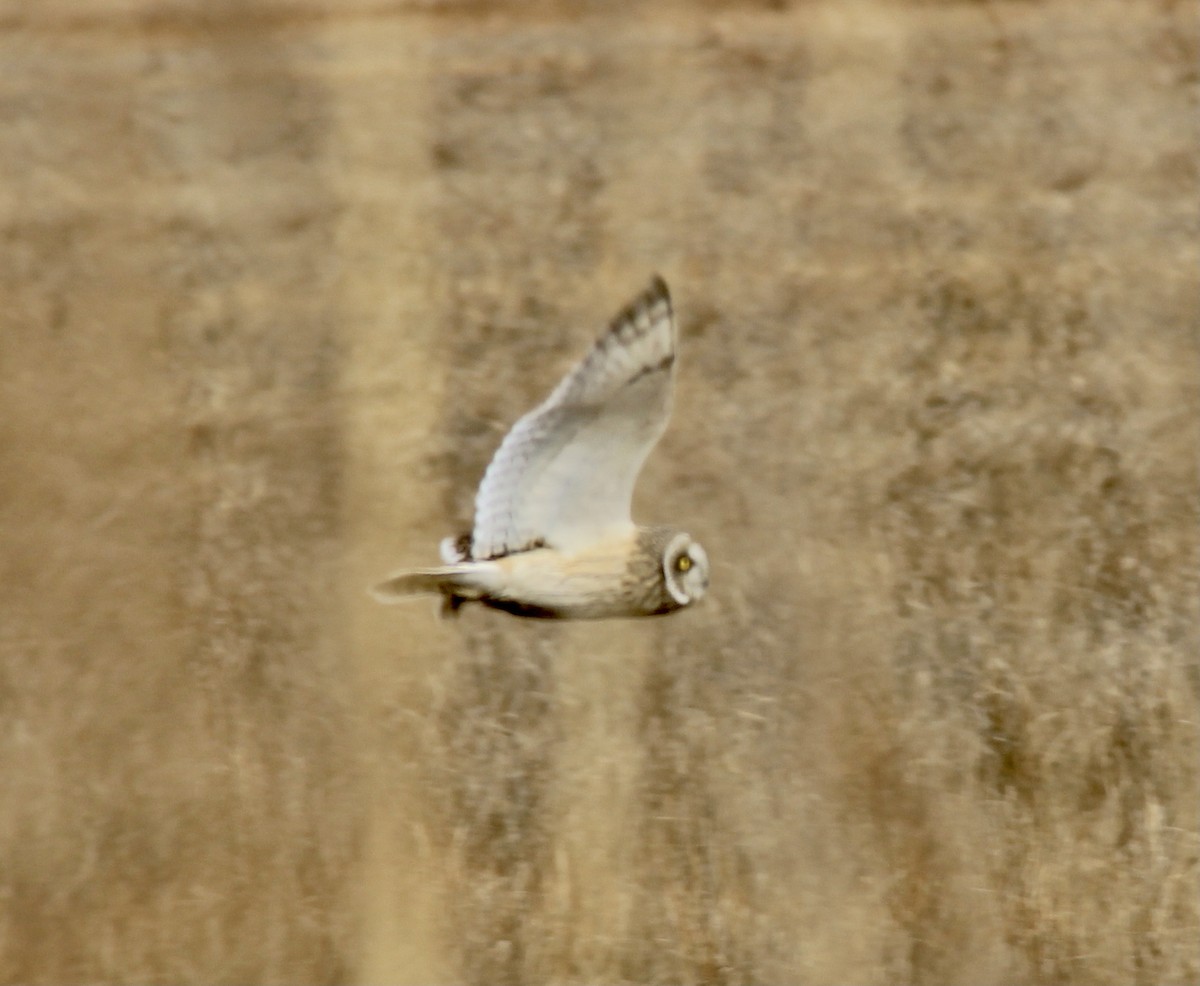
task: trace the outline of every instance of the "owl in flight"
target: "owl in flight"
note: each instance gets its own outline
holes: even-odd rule
[[[669,527],[635,525],[631,518],[632,493],[643,462],[667,426],[670,408],[677,334],[667,285],[657,275],[646,290],[617,315],[586,355],[540,405],[519,420],[504,439],[486,471],[476,496],[473,530],[441,543],[442,566],[397,572],[372,590],[377,599],[390,603],[415,594],[441,593],[446,613],[471,600],[520,616],[571,619],[606,618],[666,614],[701,600],[709,584],[709,563],[703,548],[687,534]]]

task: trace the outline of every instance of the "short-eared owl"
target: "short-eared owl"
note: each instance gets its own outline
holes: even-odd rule
[[[388,603],[418,593],[442,593],[449,612],[472,600],[516,615],[573,619],[642,616],[669,613],[702,599],[709,582],[709,563],[703,548],[687,534],[667,527],[638,527],[631,521],[631,499],[640,468],[665,429],[669,416],[677,337],[667,285],[658,277],[613,320],[588,353],[539,406],[519,420],[504,439],[486,471],[476,497],[473,531],[441,543],[444,566],[397,572],[373,590],[377,598]]]

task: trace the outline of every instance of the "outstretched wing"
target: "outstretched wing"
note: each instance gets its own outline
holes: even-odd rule
[[[543,544],[567,551],[630,527],[633,487],[646,457],[666,427],[670,410],[676,333],[668,288],[657,275],[648,288],[614,319],[583,360],[559,384],[544,402],[518,421],[501,444],[487,470],[477,494],[471,553],[475,559],[493,558]]]

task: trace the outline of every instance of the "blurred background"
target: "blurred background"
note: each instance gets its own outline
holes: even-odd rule
[[[1200,410],[1197,108],[1200,44],[1196,4],[1146,0],[641,2],[622,6],[583,2],[0,0],[0,981],[28,983],[1189,983],[1200,977],[1196,763],[1200,698],[1197,562]],[[675,418],[640,482],[635,515],[691,530],[714,560],[711,594],[697,609],[641,623],[543,624],[472,609],[440,622],[432,600],[384,609],[364,589],[395,566],[435,560],[437,540],[469,523],[474,488],[496,444],[655,270],[671,283],[682,336]]]

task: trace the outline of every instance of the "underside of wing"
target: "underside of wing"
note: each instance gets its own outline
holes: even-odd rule
[[[669,416],[675,352],[675,330],[669,294],[664,281],[658,278],[611,322],[584,359],[563,379],[544,403],[521,419],[505,438],[486,472],[477,496],[472,551],[474,558],[491,558],[543,544],[567,550],[631,524],[630,510],[634,484],[646,458],[664,430]]]

